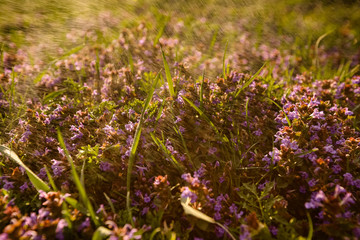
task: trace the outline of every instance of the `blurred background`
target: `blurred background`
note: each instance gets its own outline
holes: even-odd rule
[[[320,1],[300,0],[190,0],[183,1],[155,0],[67,0],[60,1],[51,0],[0,0],[0,40],[3,51],[22,48],[35,62],[52,60],[77,46],[91,42],[109,44],[126,28],[135,28],[141,24],[145,25],[149,36],[154,39],[162,37],[175,38],[179,40],[179,47],[186,48],[190,45],[193,50],[203,53],[209,51],[223,53],[227,42],[229,53],[237,51],[245,38],[250,48],[258,49],[265,43],[267,47],[289,51],[301,57],[306,66],[306,56],[315,45],[317,40],[321,37],[321,46],[329,53],[336,51],[340,58],[351,61],[353,65],[358,63],[360,40],[360,0],[324,0]],[[248,63],[257,69],[261,63]]]

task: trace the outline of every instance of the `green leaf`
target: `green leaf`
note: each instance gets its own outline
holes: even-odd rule
[[[129,214],[129,219],[133,226],[133,222],[132,215],[130,205],[130,196],[131,178],[132,170],[135,160],[135,156],[138,144],[140,139],[142,127],[144,120],[145,111],[146,111],[153,96],[154,91],[158,81],[160,75],[160,71],[156,76],[155,78],[153,87],[150,89],[141,114],[139,123],[137,126],[135,133],[134,139],[131,147],[130,154],[127,171],[127,187],[126,204],[127,210]]]
[[[243,184],[244,188],[248,190],[256,196],[257,196],[257,193],[255,184],[249,183],[245,183]]]
[[[215,224],[216,222],[214,219],[201,212],[200,211],[195,209],[190,206],[189,207],[190,199],[191,198],[182,198],[181,200],[181,204],[184,210],[185,214],[194,216],[195,217],[204,221]]]
[[[223,58],[223,77],[225,80],[226,76],[226,68],[225,64],[226,54],[228,45],[228,41],[225,46],[225,48]]]
[[[275,182],[270,182],[266,184],[263,191],[261,193],[260,199],[261,199],[267,196],[270,192],[274,186],[275,184]]]
[[[161,228],[159,227],[158,227],[154,229],[150,236],[150,239],[148,240],[152,240],[155,236],[157,233],[161,232]]]
[[[97,228],[92,237],[92,240],[100,240],[107,239],[109,235],[113,232],[107,228],[103,227],[105,226],[101,226]]]
[[[282,110],[284,114],[286,119],[289,126],[291,127],[291,122],[284,110],[281,106],[276,103],[276,102],[269,98],[265,98],[267,99],[274,104],[281,110]]]
[[[0,152],[6,156],[8,157],[19,165],[24,168],[31,182],[37,190],[42,190],[46,192],[50,191],[50,187],[25,165],[20,159],[14,151],[13,151],[7,147],[6,146],[0,145]]]
[[[54,191],[58,191],[54,181],[51,174],[45,164],[44,167],[46,171],[47,176],[49,180],[50,184],[52,187]]]
[[[311,217],[309,213],[310,212],[305,213],[307,214],[307,216],[309,224],[309,232],[307,238],[307,240],[311,240],[313,237],[313,225]]]
[[[225,136],[222,138],[220,133],[216,127],[212,122],[204,113],[201,109],[200,109],[193,103],[190,100],[183,96],[181,96],[185,101],[189,103],[191,107],[195,109],[206,122],[208,122],[220,139],[225,140],[223,141],[227,142],[229,141],[227,137]]]
[[[200,211],[195,209],[190,206],[189,207],[190,199],[191,198],[181,198],[181,204],[184,210],[185,214],[194,216],[195,217],[209,223],[215,224],[219,226],[224,229],[227,234],[234,240],[235,240],[235,238],[229,231],[226,227],[221,224],[217,222],[212,218],[208,216]]]
[[[63,94],[64,93],[66,89],[63,89],[53,92],[50,93],[43,98],[43,103],[47,103],[59,96]]]
[[[60,142],[60,147],[63,149],[67,159],[70,164],[71,168],[71,173],[75,184],[79,192],[81,198],[85,206],[89,212],[92,220],[96,226],[100,225],[94,210],[88,197],[86,193],[84,185],[81,183],[80,178],[77,172],[76,171],[74,163],[65,145],[60,129],[57,129],[59,144]]]
[[[173,83],[171,75],[169,66],[166,60],[165,54],[164,53],[161,47],[162,56],[164,65],[165,73],[168,84],[170,94],[172,97],[176,97],[174,96],[176,95],[174,90]]]
[[[266,62],[255,74],[236,92],[235,97],[236,98],[241,92],[241,91],[250,85],[260,73],[262,70],[266,65]]]

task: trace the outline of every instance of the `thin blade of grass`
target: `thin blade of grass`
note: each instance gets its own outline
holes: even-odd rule
[[[318,72],[320,68],[319,55],[319,46],[321,41],[327,36],[335,30],[331,30],[326,33],[320,36],[317,40],[315,46],[315,59],[316,69]]]
[[[58,139],[60,144],[60,147],[63,149],[67,159],[70,164],[71,168],[71,173],[75,184],[79,192],[81,198],[85,206],[90,214],[90,216],[95,225],[98,226],[100,225],[92,206],[90,201],[86,193],[84,185],[82,185],[80,178],[77,172],[76,171],[75,166],[73,160],[68,151],[65,145],[60,129],[57,130],[58,135]]]
[[[186,97],[182,96],[183,99],[200,114],[200,118],[201,117],[207,122],[208,122],[220,139],[225,140],[223,141],[228,142],[228,140],[226,136],[222,137],[220,133],[216,127],[212,122],[204,113],[201,109],[200,109],[193,103],[188,99]]]
[[[58,190],[52,177],[52,176],[49,171],[47,167],[46,166],[45,164],[44,166],[45,170],[51,186],[52,186],[52,187],[54,191],[58,191]]]
[[[313,226],[311,217],[309,213],[310,212],[307,212],[307,216],[309,225],[309,232],[307,238],[307,240],[311,240],[313,237]]]
[[[246,83],[236,92],[235,97],[235,98],[240,94],[242,90],[249,86],[261,72],[266,65],[266,63],[265,63]]]
[[[15,152],[8,148],[8,147],[1,145],[0,146],[0,152],[25,169],[26,172],[30,180],[34,187],[38,190],[42,190],[46,192],[50,191],[50,187],[42,180],[30,169],[22,162]]]
[[[284,110],[281,106],[276,103],[276,102],[269,98],[265,98],[267,99],[274,104],[281,110],[282,110],[284,114],[286,119],[289,126],[291,127],[291,122]]]
[[[207,222],[210,223],[215,224],[219,226],[223,229],[224,229],[227,234],[234,240],[235,240],[235,237],[230,233],[226,227],[221,224],[217,222],[212,218],[198,210],[193,208],[190,205],[189,207],[190,199],[191,198],[182,198],[181,200],[181,204],[184,210],[185,214],[190,215]]]
[[[203,109],[203,86],[205,75],[205,71],[204,69],[202,76],[200,91],[200,109]]]
[[[146,100],[141,114],[139,123],[137,126],[135,133],[134,139],[131,147],[130,154],[127,171],[127,186],[126,205],[129,216],[129,219],[132,224],[133,225],[134,225],[133,218],[132,220],[132,215],[130,205],[130,196],[131,178],[132,170],[135,160],[135,156],[138,144],[140,139],[143,121],[144,121],[144,116],[150,102],[153,96],[154,91],[158,81],[159,80],[160,72],[156,75],[155,79],[154,84],[152,88],[149,92]]]
[[[225,48],[223,58],[223,77],[225,80],[226,76],[226,68],[225,64],[226,54],[228,45],[228,41],[225,46]]]
[[[163,61],[164,65],[165,73],[168,84],[169,90],[171,97],[175,97],[175,93],[173,85],[172,77],[171,76],[170,69],[168,64],[164,53],[162,49],[163,48],[159,48],[161,49]]]
[[[168,22],[170,19],[169,15],[168,17],[167,15],[162,21],[160,24],[160,27],[158,33],[155,38],[154,41],[153,45],[154,47],[158,44],[159,40],[163,34],[166,26]]]
[[[112,232],[112,231],[105,227],[101,226],[97,228],[92,237],[92,240],[100,240],[107,239],[109,237]]]
[[[115,208],[111,200],[108,195],[104,192],[104,195],[109,204],[111,208],[113,213],[116,214]]]

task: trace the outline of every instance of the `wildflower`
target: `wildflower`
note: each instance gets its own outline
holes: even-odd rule
[[[309,181],[308,180],[308,185],[311,187],[315,186],[317,181],[318,180],[312,179]]]
[[[14,188],[14,182],[11,182],[5,179],[2,181],[4,182],[3,189],[7,190],[7,191]]]
[[[348,173],[345,173],[343,176],[345,181],[350,185],[354,184],[353,183],[353,178],[352,174]]]
[[[28,190],[28,185],[26,181],[22,186],[19,187],[21,191],[22,192],[24,192],[27,188]]]
[[[334,150],[332,145],[330,144],[325,146],[324,145],[324,150],[329,153],[334,154],[338,153]]]
[[[148,213],[149,209],[149,207],[144,207],[142,211],[141,210],[141,214],[142,216]]]
[[[316,108],[310,116],[314,118],[315,119],[325,120],[325,115],[323,111],[318,112],[320,111]]]
[[[110,171],[112,170],[112,166],[109,162],[105,162],[101,161],[99,165],[100,170],[105,172]]]
[[[29,137],[32,133],[30,130],[29,124],[26,128],[26,131],[24,132],[19,140],[19,142],[25,143],[26,142],[27,142]]]
[[[217,148],[215,147],[211,147],[210,149],[209,147],[208,153],[211,155],[215,154],[217,152]]]
[[[147,195],[149,194],[145,194],[144,198],[144,202],[147,203],[149,203],[151,200],[150,196]]]
[[[222,218],[220,213],[219,212],[215,212],[214,217],[215,220],[218,221],[222,219],[220,218]]]
[[[237,207],[234,203],[229,207],[229,209],[230,213],[234,213],[232,214],[236,213],[238,208]]]
[[[262,129],[257,129],[259,130],[254,131],[254,133],[256,136],[260,136],[264,133],[260,130]]]
[[[108,137],[114,134],[115,133],[115,129],[111,126],[109,125],[105,125],[105,127],[103,129],[105,133]]]
[[[195,203],[198,197],[198,196],[187,187],[183,187],[182,189],[181,198],[190,198],[191,202],[190,200],[191,203]]]
[[[80,225],[77,230],[80,232],[81,231],[86,228],[89,228],[91,225],[89,217],[87,217]]]
[[[57,227],[55,232],[56,234],[56,239],[62,240],[64,239],[64,235],[63,232],[64,228],[68,226],[68,225],[65,219],[62,219],[58,222]]]
[[[180,133],[183,134],[184,134],[186,129],[182,126],[180,126],[179,129]]]
[[[135,126],[135,124],[130,121],[129,122],[129,123],[125,125],[125,129],[130,132],[132,132],[134,130]]]
[[[61,176],[62,172],[65,170],[63,166],[60,166],[61,162],[54,159],[52,159],[51,162],[52,162],[52,166],[51,167],[53,171],[55,177],[57,177]]]

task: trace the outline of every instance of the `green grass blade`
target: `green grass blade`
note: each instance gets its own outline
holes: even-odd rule
[[[215,224],[219,226],[224,229],[231,238],[231,239],[235,240],[235,237],[230,233],[226,227],[221,224],[217,222],[212,218],[198,210],[193,208],[190,205],[189,207],[190,199],[191,198],[182,198],[181,200],[181,204],[185,213],[185,214],[194,216],[195,217],[209,223]]]
[[[209,48],[209,55],[212,56],[214,47],[216,42],[219,28],[216,28],[215,32],[213,33],[211,42]]]
[[[131,147],[130,154],[127,171],[127,186],[126,205],[129,216],[129,220],[131,221],[132,225],[134,225],[130,206],[130,196],[131,178],[132,170],[135,160],[135,156],[137,148],[140,138],[141,134],[142,126],[144,119],[145,111],[146,111],[151,100],[152,99],[155,88],[159,79],[160,72],[156,75],[155,79],[154,84],[148,95],[143,108],[140,118],[139,124],[138,124],[136,129],[134,138],[133,143]]]
[[[165,55],[161,47],[162,56],[164,65],[165,73],[168,84],[169,90],[171,97],[175,97],[175,93],[172,79],[169,66],[166,59]]]
[[[42,180],[30,169],[22,162],[15,152],[10,149],[9,148],[2,145],[0,145],[0,152],[25,169],[26,172],[30,180],[34,187],[38,190],[42,190],[46,192],[50,191],[50,187]]]
[[[262,70],[266,65],[266,62],[250,79],[236,92],[235,97],[236,98],[241,92],[241,91],[250,85],[260,73]]]
[[[226,55],[228,44],[228,43],[227,41],[225,48],[223,58],[223,77],[225,80],[226,76],[226,68],[225,63]]]
[[[111,208],[113,213],[116,214],[116,211],[114,206],[111,200],[108,195],[104,192],[104,195],[109,204]]]
[[[201,117],[207,122],[208,122],[220,139],[225,140],[223,141],[228,142],[228,140],[226,136],[222,137],[220,133],[216,127],[212,122],[204,113],[201,109],[200,109],[193,103],[188,99],[186,97],[182,96],[183,99],[193,108],[199,113],[200,117]]]
[[[48,94],[43,98],[43,102],[44,104],[48,103],[52,100],[61,95],[63,95],[63,93],[67,90],[65,89],[60,89],[62,90],[55,91]]]
[[[44,167],[46,171],[47,176],[49,180],[50,184],[54,191],[58,191],[58,190],[53,179],[51,174],[45,164]]]
[[[311,217],[309,213],[310,212],[307,212],[307,216],[309,225],[309,232],[307,238],[307,240],[311,240],[313,237],[313,225]]]
[[[107,228],[106,228],[102,226],[101,226],[97,228],[92,237],[92,240],[100,240],[107,239],[112,232],[112,231]]]
[[[153,45],[154,47],[158,44],[159,40],[163,34],[166,26],[168,22],[170,19],[169,15],[168,17],[167,15],[162,21],[160,24],[160,27],[158,33],[155,38],[154,41]]]
[[[281,106],[276,103],[276,102],[269,98],[265,98],[267,99],[274,104],[281,110],[282,110],[284,114],[286,119],[289,126],[291,127],[291,122],[284,110]]]
[[[205,77],[205,71],[204,69],[201,82],[200,93],[200,109],[203,109],[203,85]]]
[[[160,232],[161,232],[161,228],[159,227],[155,229],[154,229],[150,236],[149,240],[153,240],[156,234]]]
[[[321,41],[327,36],[335,30],[331,30],[326,33],[320,36],[317,40],[315,46],[315,56],[316,68],[318,72],[320,67],[319,56],[319,46]]]
[[[90,201],[86,193],[84,185],[81,184],[80,178],[77,172],[76,171],[75,166],[73,160],[68,151],[66,147],[61,133],[59,129],[57,131],[58,135],[58,139],[60,144],[60,146],[64,151],[65,155],[69,162],[70,163],[73,180],[79,192],[81,198],[85,206],[90,214],[90,216],[95,225],[98,226],[100,225]]]

